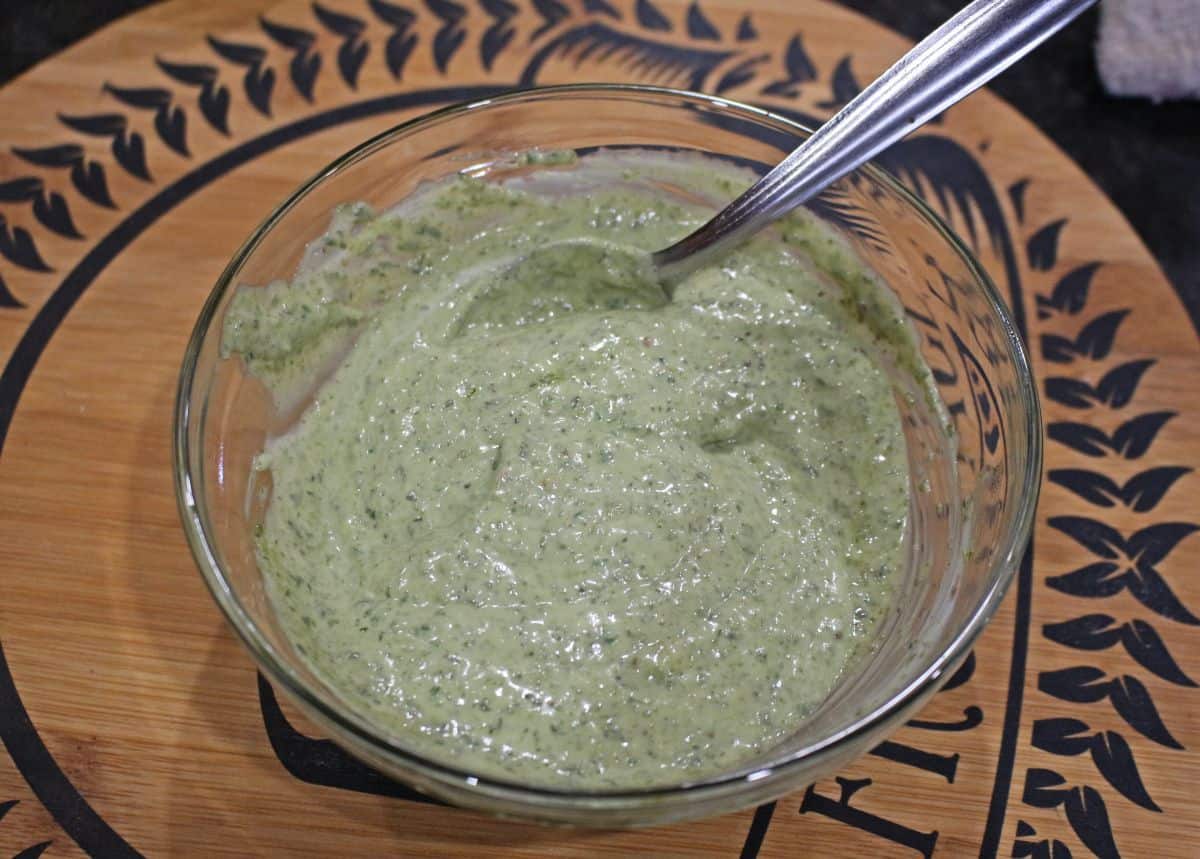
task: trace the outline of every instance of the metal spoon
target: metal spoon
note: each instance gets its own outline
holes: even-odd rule
[[[755,184],[692,234],[651,255],[669,299],[677,281],[801,204],[993,78],[1091,6],[1096,0],[975,0],[914,47]]]
[[[619,274],[625,293],[652,306],[673,300],[676,285],[691,272],[721,256],[759,230],[816,195],[863,163],[986,83],[1091,6],[1096,0],[974,0],[901,58],[755,184],[694,232],[667,248],[648,254],[581,238],[546,244],[517,259],[504,274],[509,282],[546,280],[553,272],[569,272],[567,279],[578,279],[578,272],[596,268],[597,277],[611,281]],[[584,296],[572,306],[584,307],[596,299],[581,282],[574,291]],[[538,307],[512,309],[510,315],[521,318],[543,311]],[[505,278],[498,278],[491,291],[500,290]]]

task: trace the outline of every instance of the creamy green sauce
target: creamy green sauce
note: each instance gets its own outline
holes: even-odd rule
[[[886,609],[902,567],[909,486],[905,443],[886,367],[915,352],[899,312],[851,252],[808,215],[798,215],[680,284],[671,303],[644,278],[640,255],[681,237],[751,179],[727,164],[644,152],[600,153],[580,159],[528,158],[499,177],[459,178],[426,189],[397,210],[378,214],[359,204],[341,208],[291,281],[240,290],[225,320],[224,344],[281,398],[333,357],[340,361],[291,432],[270,442],[257,464],[270,478],[271,496],[258,536],[259,561],[284,628],[315,670],[353,706],[413,750],[477,773],[561,786],[622,787],[690,781],[730,769],[786,738],[829,694]],[[534,247],[584,239],[526,259]]]

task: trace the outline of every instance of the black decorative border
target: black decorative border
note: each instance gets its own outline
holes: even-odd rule
[[[721,93],[758,87],[743,98],[795,99],[820,76],[797,33],[780,52],[756,48],[761,36],[750,14],[742,15],[733,34],[726,37],[696,1],[676,21],[650,0],[635,0],[627,12],[606,0],[474,0],[421,0],[420,5],[368,0],[360,15],[315,2],[308,27],[261,17],[259,40],[206,38],[214,62],[180,62],[158,56],[157,71],[178,87],[104,85],[104,92],[126,111],[58,117],[68,132],[109,140],[112,163],[91,159],[76,141],[11,150],[19,160],[42,171],[67,171],[78,203],[116,210],[106,171],[114,166],[136,179],[155,184],[146,151],[154,139],[172,156],[190,160],[189,122],[201,121],[221,135],[232,136],[229,107],[240,94],[259,116],[271,118],[281,86],[289,86],[303,101],[314,103],[329,39],[337,43],[331,66],[344,87],[355,90],[364,65],[374,57],[398,83],[422,42],[443,76],[466,45],[473,45],[486,72],[517,42],[521,9],[540,22],[527,38],[538,46],[514,84],[534,84],[547,61],[604,57],[650,81]],[[341,122],[409,107],[488,95],[508,87],[483,86],[402,93],[355,102],[273,128],[199,165],[128,214],[74,266],[36,314],[0,377],[0,450],[25,383],[57,326],[110,260],[157,218],[233,168],[286,142]],[[1027,336],[1018,250],[1000,199],[975,155],[947,136],[928,130],[894,147],[879,160],[952,221],[975,250],[990,249],[1002,262],[1010,303],[1022,334]],[[1093,519],[1064,515],[1049,522],[1098,557],[1097,563],[1047,580],[1047,586],[1100,599],[1125,589],[1153,612],[1180,623],[1200,623],[1175,597],[1155,566],[1196,526],[1186,523],[1152,524],[1127,537]],[[25,712],[0,649],[0,736],[39,798],[83,849],[108,855],[137,854],[95,814],[54,763]],[[1154,361],[1132,361],[1112,368],[1094,383],[1085,381],[1090,364],[1106,358],[1129,309],[1103,314],[1072,334],[1043,334],[1040,344],[1044,360],[1063,366],[1064,374],[1045,380],[1046,397],[1070,409],[1123,408]],[[1033,590],[1032,546],[1019,567],[1013,654],[997,770],[981,854],[996,855],[1003,827],[1018,739]],[[1167,682],[1193,687],[1148,621],[1094,614],[1045,626],[1044,636],[1068,648],[1096,650],[1121,644],[1140,665]],[[1107,699],[1133,729],[1162,746],[1179,747],[1155,710],[1145,686],[1129,674],[1111,679],[1082,666],[1039,676],[1040,691],[1080,704]],[[1115,732],[1093,732],[1079,720],[1040,720],[1034,727],[1033,746],[1053,754],[1089,754],[1108,783],[1131,801],[1157,810],[1140,781],[1126,740]],[[1061,807],[1083,842],[1100,855],[1116,855],[1102,797],[1092,786],[1068,786],[1051,770],[1029,769],[1022,798],[1027,804]],[[1085,469],[1055,469],[1047,477],[1092,505],[1150,512],[1189,468],[1151,468],[1121,485]],[[1174,412],[1151,412],[1122,423],[1111,435],[1088,423],[1056,422],[1048,428],[1049,437],[1087,456],[1141,457]],[[66,197],[36,174],[0,182],[0,204],[28,205],[41,229],[66,239],[83,239]],[[1084,309],[1097,262],[1069,271],[1037,304],[1039,320],[1075,316]],[[28,272],[53,273],[30,230],[11,224],[0,211],[0,258]],[[1025,262],[1035,273],[1053,270],[1065,219],[1042,226],[1026,241]],[[848,55],[834,67],[821,110],[836,110],[860,90]],[[1034,838],[1031,826],[1019,821],[1013,856],[1070,855],[1062,841]],[[755,856],[775,810],[773,802],[756,812],[742,855]],[[967,707],[962,722],[944,725],[913,720],[911,727],[928,730],[971,730],[983,717],[978,707]],[[1008,203],[1023,222],[1029,179],[1008,188]],[[23,307],[0,276],[0,309]],[[269,725],[278,709],[267,688],[260,696]],[[150,117],[154,138],[140,130],[139,113]],[[467,15],[473,5],[487,18],[484,27]],[[852,794],[862,783],[842,786]]]
[[[66,275],[29,324],[0,376],[0,455],[22,393],[44,349],[75,304],[112,260],[155,222],[196,193],[233,170],[278,147],[333,126],[366,117],[496,95],[507,87],[487,86],[464,86],[397,93],[343,105],[276,127],[266,133],[235,146],[192,170],[148,199],[107,233]],[[107,857],[136,857],[141,855],[95,812],[56,763],[28,716],[0,645],[0,735],[14,763],[41,802],[69,836],[88,854]]]
[[[1153,522],[1126,535],[1097,518],[1104,509],[1123,509],[1125,513],[1151,514],[1177,481],[1193,470],[1183,466],[1158,466],[1137,473],[1122,484],[1091,468],[1049,469],[1046,479],[1073,494],[1088,515],[1055,515],[1046,522],[1089,552],[1094,560],[1074,570],[1044,577],[1046,586],[1075,597],[1101,601],[1125,591],[1160,620],[1200,626],[1200,620],[1177,598],[1158,567],[1181,541],[1200,527],[1192,522]],[[1132,308],[1109,310],[1083,322],[1094,277],[1103,263],[1094,261],[1075,267],[1057,279],[1048,294],[1035,296],[1039,317],[1050,330],[1041,335],[1039,345],[1043,361],[1073,375],[1051,375],[1043,381],[1045,398],[1067,409],[1117,415],[1134,401],[1139,384],[1155,361],[1141,358],[1109,367],[1105,363]],[[1106,701],[1129,728],[1157,745],[1176,750],[1184,749],[1162,720],[1148,687],[1134,674],[1109,675],[1098,667],[1082,664],[1038,673],[1038,691],[1061,701],[1082,705]],[[1031,743],[1035,749],[1053,756],[1089,756],[1104,782],[1126,800],[1151,812],[1162,812],[1145,787],[1129,741],[1120,730],[1096,730],[1079,718],[1043,718],[1033,721]],[[1042,625],[1043,638],[1074,651],[1093,652],[1121,645],[1135,663],[1161,680],[1183,688],[1197,685],[1179,666],[1150,619],[1121,619],[1099,611]],[[1090,784],[1073,785],[1050,767],[1030,767],[1026,770],[1021,802],[1031,807],[1062,810],[1068,824],[1085,848],[1100,857],[1120,856],[1103,794]],[[1089,423],[1056,420],[1047,426],[1048,438],[1091,459],[1117,458],[1133,462],[1146,454],[1174,412],[1155,410],[1125,420],[1110,434]],[[1066,218],[1040,227],[1026,242],[1027,263],[1036,271],[1049,271],[1055,265]],[[1054,837],[1038,838],[1033,825],[1019,819],[1012,856],[1061,859],[1072,855],[1066,843]],[[1029,182],[1025,180],[1010,189],[1019,212]]]

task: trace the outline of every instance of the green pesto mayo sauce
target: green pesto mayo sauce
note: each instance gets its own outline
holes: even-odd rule
[[[563,787],[633,787],[701,779],[740,765],[786,738],[830,693],[885,611],[903,565],[909,486],[905,441],[883,356],[916,354],[900,313],[860,261],[809,214],[799,214],[679,284],[672,302],[644,279],[643,255],[688,233],[753,177],[724,163],[641,151],[600,152],[582,158],[526,157],[498,177],[460,177],[424,189],[396,210],[377,214],[362,204],[341,207],[292,280],[238,291],[226,318],[223,343],[280,397],[333,355],[339,360],[292,431],[271,441],[256,463],[270,477],[271,495],[258,535],[258,559],[276,610],[295,647],[351,706],[417,752],[476,773]],[[570,240],[555,253],[527,256],[532,248]]]

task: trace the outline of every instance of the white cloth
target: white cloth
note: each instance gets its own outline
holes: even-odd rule
[[[1101,0],[1100,11],[1101,16],[1097,58],[1100,75],[1106,89],[1114,95],[1147,97],[1156,100],[1200,97],[1200,0]]]

